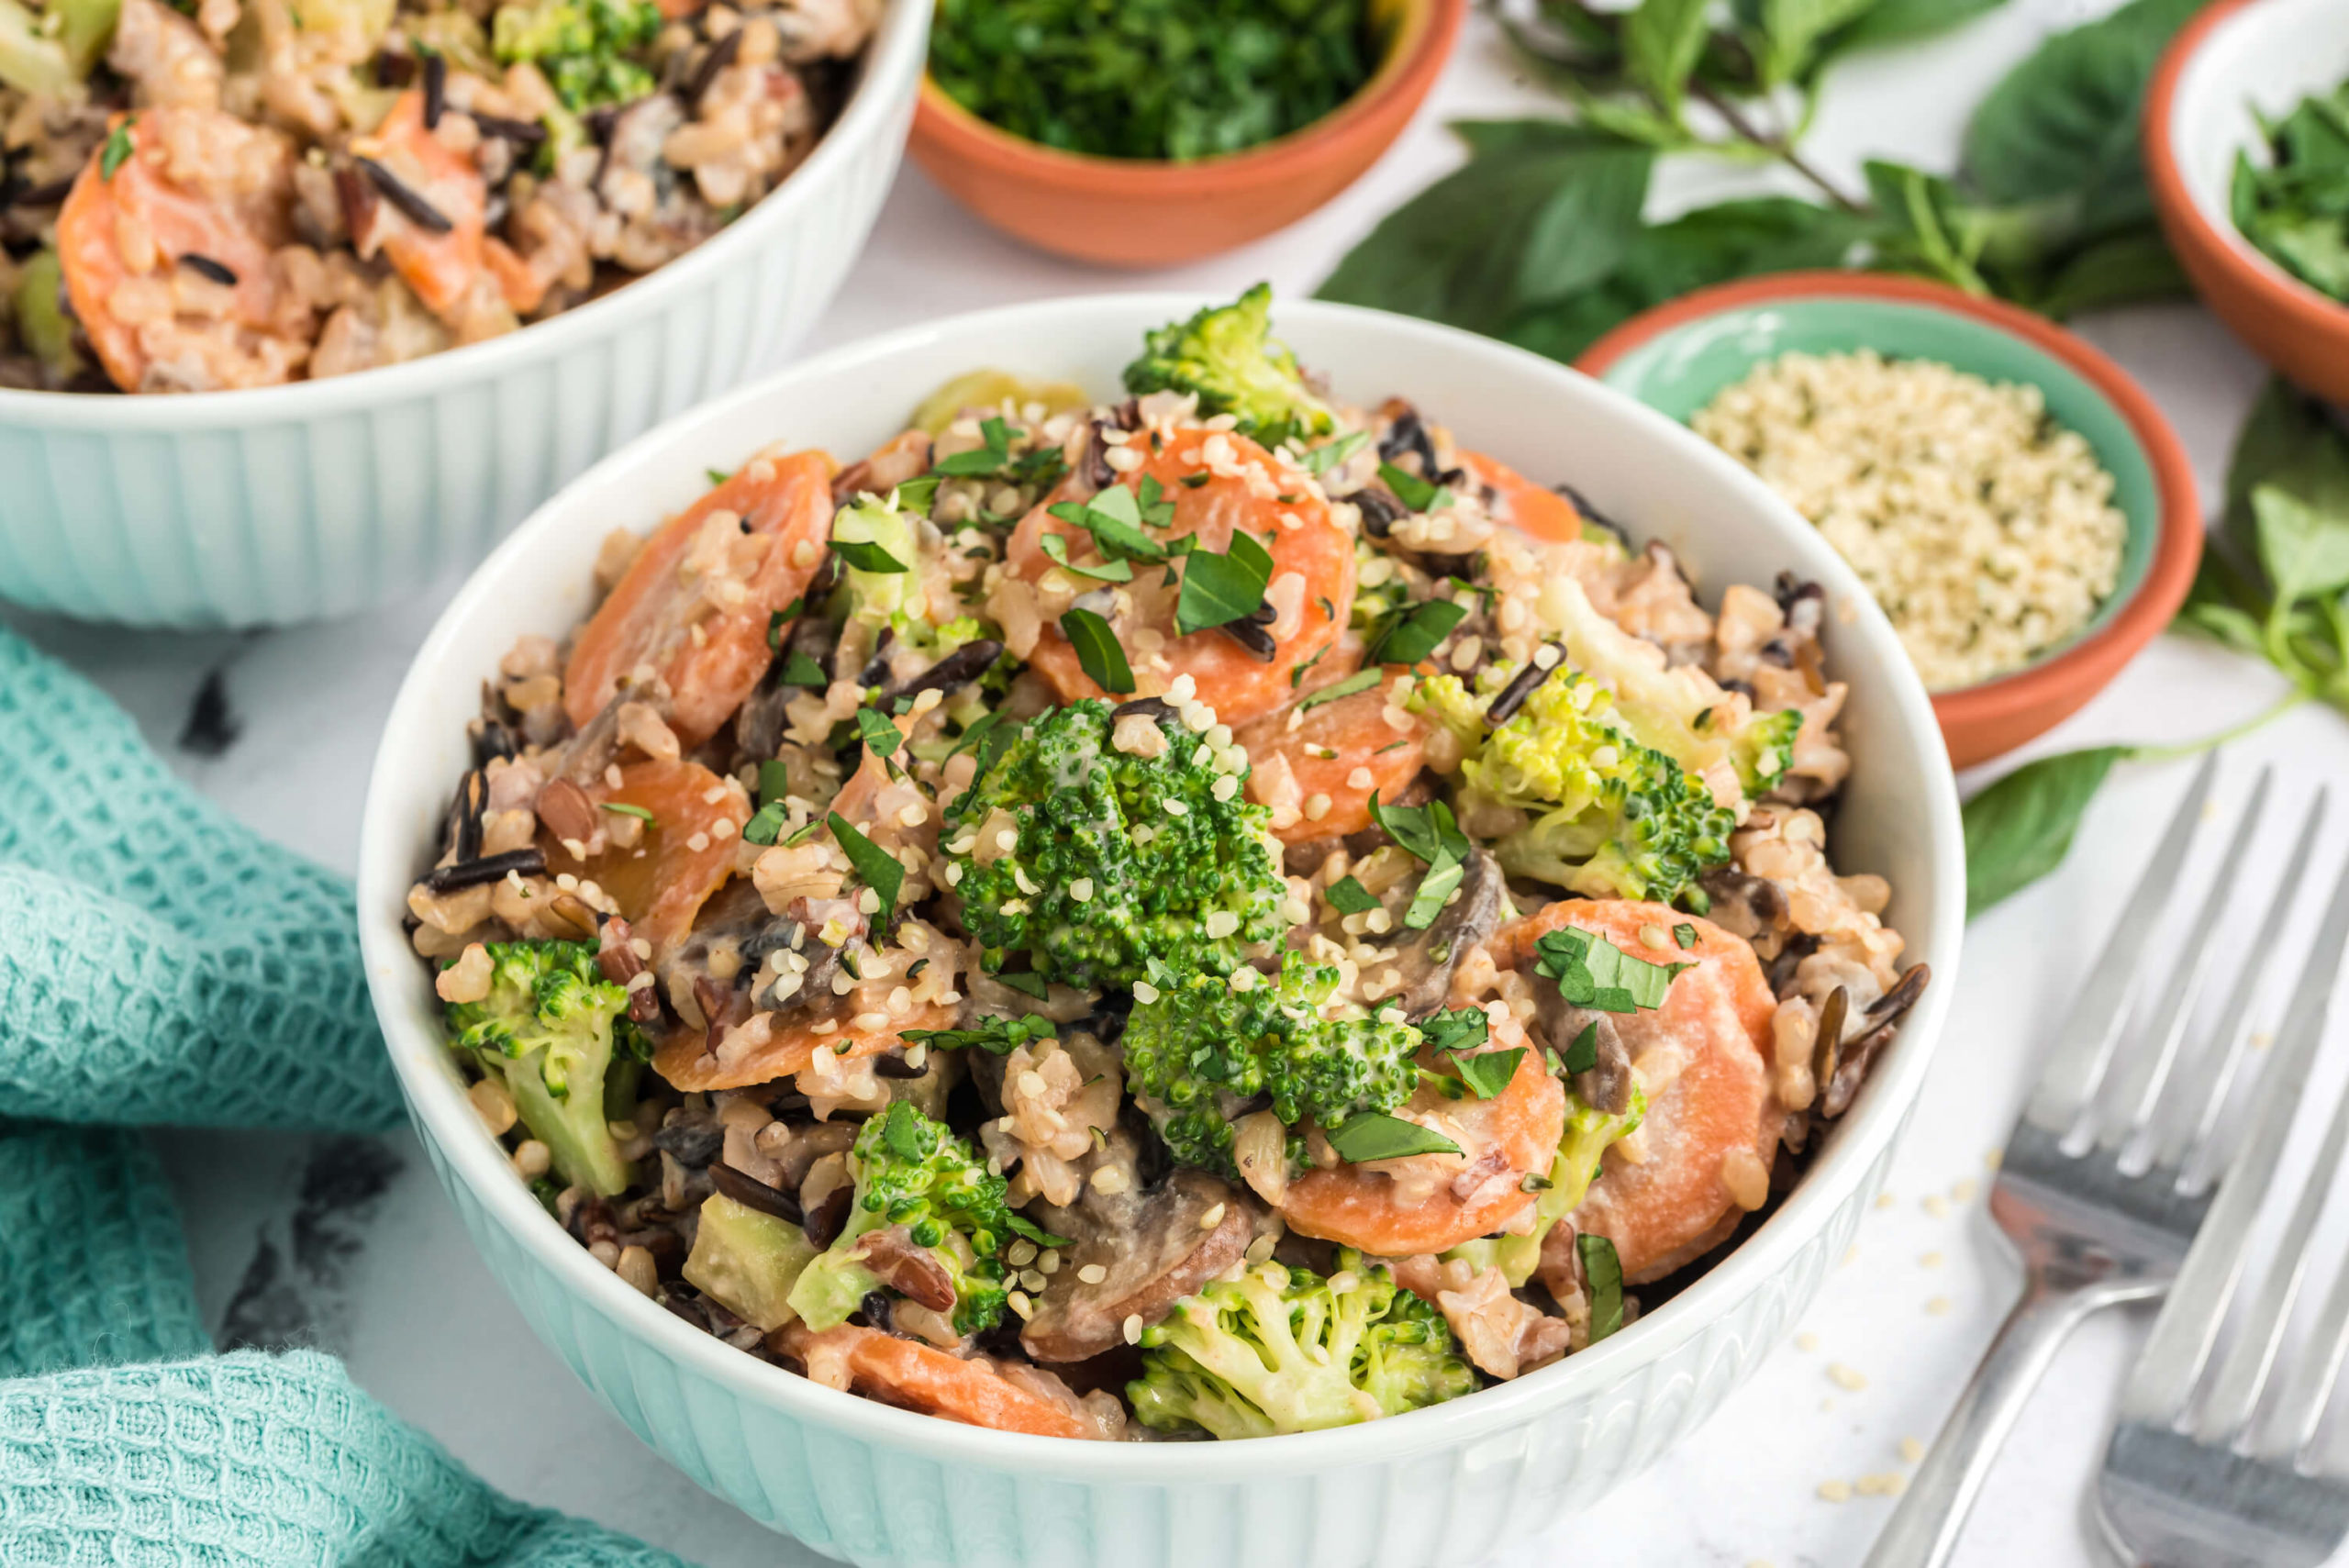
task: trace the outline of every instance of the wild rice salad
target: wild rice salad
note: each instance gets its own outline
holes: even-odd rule
[[[829,121],[876,20],[880,0],[0,0],[0,387],[150,393],[243,389],[393,364],[517,329],[594,297],[691,250],[765,195],[807,155]]]
[[[904,433],[852,464],[778,443],[645,538],[614,532],[597,565],[600,606],[563,641],[521,637],[489,685],[437,858],[409,902],[474,1105],[554,1218],[625,1281],[695,1327],[832,1387],[980,1426],[1075,1438],[1271,1436],[1397,1414],[1520,1375],[1602,1339],[1729,1243],[1792,1182],[1822,1122],[1842,1114],[1928,977],[1882,920],[1887,884],[1830,865],[1823,817],[1846,776],[1814,584],[1731,585],[1709,613],[1671,554],[1469,448],[1407,403],[1337,406],[1270,339],[1264,290],[1151,334],[1117,404],[981,372],[941,389]]]

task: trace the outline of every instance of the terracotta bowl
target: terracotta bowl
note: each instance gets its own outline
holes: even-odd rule
[[[1973,686],[1934,694],[1932,701],[1954,766],[1966,767],[1988,760],[2041,734],[2083,706],[2175,616],[2193,580],[2204,539],[2191,468],[2173,429],[2147,395],[2116,363],[2076,336],[2021,309],[1913,278],[1816,271],[1767,276],[1700,290],[1633,318],[1598,340],[1576,362],[1578,367],[1684,422],[1756,365],[1785,352],[1875,350],[1887,357],[1931,358],[1994,382],[2026,383],[2041,388],[2050,415],[2085,438],[2115,482],[2114,502],[2128,520],[2120,582],[2089,626],[2019,672]]]
[[[986,222],[1041,250],[1086,261],[1133,269],[1169,265],[1224,251],[1285,227],[1320,206],[1358,177],[1395,139],[1425,97],[1448,58],[1467,7],[1467,0],[1373,0],[1370,14],[1387,39],[1381,64],[1360,92],[1330,114],[1286,137],[1241,152],[1187,162],[1113,159],[1061,151],[1010,134],[971,114],[924,76],[910,145],[911,155],[934,180]]]
[[[2238,150],[2259,150],[2255,111],[2279,117],[2310,95],[2329,92],[2349,74],[2349,10],[2335,0],[2221,0],[2198,15],[2171,42],[2152,79],[2142,131],[2143,160],[2163,230],[2203,302],[2260,356],[2305,390],[2333,402],[2349,402],[2349,308],[2306,284],[2263,254],[2238,231],[2230,216],[2229,188]]]

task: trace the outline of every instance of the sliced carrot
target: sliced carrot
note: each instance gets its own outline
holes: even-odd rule
[[[1300,817],[1275,830],[1285,843],[1354,833],[1371,826],[1369,800],[1373,794],[1390,803],[1419,773],[1425,761],[1426,725],[1417,715],[1403,712],[1404,728],[1397,729],[1386,719],[1389,704],[1385,683],[1353,694],[1300,707],[1320,691],[1355,674],[1335,651],[1308,674],[1295,702],[1239,729],[1236,739],[1251,758],[1251,798],[1264,799],[1263,788],[1287,788],[1281,779],[1283,770],[1295,785]],[[1305,806],[1318,798],[1328,804],[1318,816]]]
[[[549,285],[521,256],[495,236],[485,237],[483,247],[483,261],[496,281],[502,296],[516,314],[527,317],[543,303]]]
[[[636,933],[653,946],[655,966],[689,932],[702,904],[726,882],[734,866],[736,837],[751,812],[741,790],[697,763],[681,761],[647,761],[623,766],[617,788],[599,783],[587,791],[592,801],[636,806],[652,814],[637,846],[612,849],[581,862],[541,829],[550,871],[593,880],[614,899]]]
[[[1462,450],[1458,459],[1479,481],[1499,494],[1498,517],[1531,536],[1553,541],[1571,541],[1582,539],[1583,518],[1572,502],[1559,493],[1538,484],[1497,460],[1482,453]]]
[[[565,673],[565,706],[574,724],[584,726],[602,709],[635,669],[647,664],[666,680],[672,694],[671,727],[685,746],[695,747],[717,732],[754,688],[773,657],[766,639],[771,615],[803,592],[822,560],[833,511],[829,485],[836,466],[827,453],[812,450],[754,460],[667,522],[640,550],[627,573],[580,633]],[[706,520],[722,509],[742,519],[758,559],[745,573],[716,580],[685,573]]]
[[[352,139],[352,153],[374,161],[430,206],[448,224],[445,229],[420,222],[380,193],[370,238],[420,301],[435,313],[446,313],[464,298],[483,269],[487,184],[471,159],[447,146],[424,124],[425,98],[419,88],[404,92],[373,134]]]
[[[203,256],[235,274],[234,315],[253,332],[272,332],[280,295],[270,269],[271,254],[291,237],[293,148],[284,136],[217,110],[190,107],[157,107],[114,118],[109,136],[78,174],[57,219],[60,261],[71,304],[109,378],[125,392],[139,390],[151,362],[138,328],[115,318],[109,303],[124,283],[168,272],[184,256]],[[244,195],[225,198],[184,184],[173,178],[167,147],[200,139],[256,176]],[[138,272],[124,260],[125,239],[150,264]],[[108,172],[106,148],[130,147]]]
[[[1221,721],[1236,728],[1283,706],[1292,695],[1288,673],[1331,646],[1349,619],[1355,589],[1354,540],[1331,519],[1326,504],[1300,489],[1286,499],[1256,495],[1243,473],[1253,465],[1270,478],[1279,473],[1271,455],[1244,436],[1185,428],[1119,483],[1138,491],[1144,475],[1155,480],[1175,508],[1168,527],[1149,531],[1161,540],[1196,535],[1200,549],[1226,552],[1235,530],[1243,528],[1267,548],[1275,593],[1290,573],[1303,579],[1297,621],[1287,635],[1275,639],[1273,658],[1262,660],[1219,628],[1181,636],[1174,622],[1174,595],[1145,587],[1135,595],[1152,607],[1145,625],[1119,628],[1136,676],[1151,675],[1159,690],[1183,673],[1193,676],[1197,698],[1214,709]],[[1086,559],[1093,546],[1082,528],[1051,516],[1041,505],[1016,528],[1007,551],[1010,571],[1032,583],[1055,567],[1041,543],[1047,534],[1062,535],[1074,558]],[[1055,625],[1043,631],[1030,661],[1066,702],[1108,695],[1085,674],[1074,650]],[[1210,439],[1227,443],[1240,474],[1210,473],[1202,450]],[[1137,584],[1156,584],[1161,569],[1136,563]],[[1160,639],[1156,651],[1143,649],[1139,631]]]
[[[1417,1155],[1418,1160],[1451,1162],[1437,1180],[1403,1188],[1390,1173],[1349,1164],[1310,1172],[1291,1182],[1279,1209],[1289,1229],[1386,1257],[1438,1252],[1501,1229],[1533,1205],[1536,1197],[1523,1187],[1523,1178],[1548,1171],[1564,1130],[1564,1093],[1537,1051],[1528,1049],[1506,1089],[1492,1100],[1453,1099],[1424,1082],[1405,1108],[1445,1127],[1462,1146],[1464,1156]],[[1499,1045],[1527,1044],[1513,1024],[1503,1024],[1494,1034]],[[1468,1188],[1460,1192],[1455,1174]]]
[[[1657,904],[1564,899],[1503,929],[1491,943],[1496,961],[1510,967],[1529,961],[1538,936],[1568,925],[1598,934],[1626,952],[1654,962],[1695,963],[1673,980],[1661,1008],[1614,1017],[1615,1027],[1646,1080],[1670,1079],[1649,1106],[1640,1133],[1640,1160],[1611,1150],[1588,1195],[1571,1218],[1576,1229],[1612,1240],[1628,1284],[1648,1283],[1687,1264],[1726,1239],[1742,1216],[1722,1176],[1722,1161],[1735,1150],[1750,1150],[1767,1167],[1784,1123],[1768,1067],[1775,999],[1750,946],[1710,923]],[[1670,933],[1675,926],[1693,926],[1698,939],[1691,948],[1651,949],[1642,940],[1642,930]]]
[[[856,1392],[926,1414],[992,1429],[1074,1439],[1096,1435],[1070,1409],[1003,1377],[985,1360],[965,1360],[927,1345],[867,1328],[843,1324],[818,1334],[796,1321],[780,1331],[780,1349],[808,1367],[811,1379],[834,1384],[842,1379]]]
[[[747,1026],[754,1031],[743,1048],[722,1062],[709,1051],[705,1035],[690,1030],[674,1030],[662,1042],[654,1058],[654,1069],[675,1088],[690,1092],[738,1088],[772,1082],[807,1071],[822,1051],[848,1062],[894,1050],[904,1029],[938,1029],[954,1027],[953,1009],[931,1004],[918,1006],[880,1030],[858,1029],[849,1021],[853,1015],[847,998],[831,998],[823,1006],[754,1019]]]

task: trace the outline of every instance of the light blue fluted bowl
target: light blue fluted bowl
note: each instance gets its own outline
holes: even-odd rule
[[[1957,975],[1965,896],[1957,802],[1930,706],[1880,611],[1815,532],[1742,467],[1669,419],[1549,361],[1423,322],[1336,306],[1292,302],[1275,307],[1280,332],[1348,398],[1406,395],[1479,448],[1542,480],[1569,479],[1605,513],[1673,544],[1700,583],[1769,582],[1784,568],[1822,582],[1838,608],[1824,631],[1833,671],[1853,684],[1843,724],[1854,767],[1833,835],[1840,867],[1885,873],[1896,891],[1887,917],[1937,977],[1800,1186],[1751,1240],[1683,1292],[1600,1345],[1526,1377],[1431,1409],[1338,1431],[1221,1444],[1096,1444],[986,1431],[897,1410],[813,1385],[691,1329],[597,1264],[529,1195],[462,1093],[426,973],[401,929],[407,886],[430,863],[483,678],[521,632],[564,635],[585,612],[596,545],[613,525],[644,528],[707,488],[705,475],[779,438],[859,454],[897,429],[914,403],[951,375],[983,364],[1083,384],[1108,396],[1144,330],[1197,309],[1197,298],[1148,294],[1045,303],[955,318],[829,354],[657,430],[592,470],[525,523],[473,576],[420,651],[387,723],[362,825],[359,895],[364,952],[375,1005],[420,1135],[478,1247],[541,1337],[643,1440],[717,1495],[826,1553],[862,1564],[1286,1568],[1474,1562],[1595,1500],[1690,1432],[1789,1330],[1850,1244],[1919,1089]]]
[[[657,424],[766,370],[812,324],[848,274],[897,170],[925,63],[930,0],[892,0],[838,121],[791,176],[729,228],[682,258],[597,300],[518,332],[398,366],[257,391],[129,397],[0,389],[0,596],[31,609],[138,627],[271,627],[347,615],[417,589],[485,553],[501,533],[591,463]]]

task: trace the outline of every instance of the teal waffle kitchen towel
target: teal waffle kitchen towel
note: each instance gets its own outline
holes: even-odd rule
[[[348,885],[257,838],[181,785],[144,746],[126,715],[83,681],[0,630],[0,1562],[11,1568],[278,1568],[288,1564],[675,1568],[679,1560],[593,1525],[505,1499],[353,1385],[339,1362],[313,1352],[210,1354],[170,1192],[139,1124],[381,1130],[398,1122],[399,1098],[367,1005]]]

